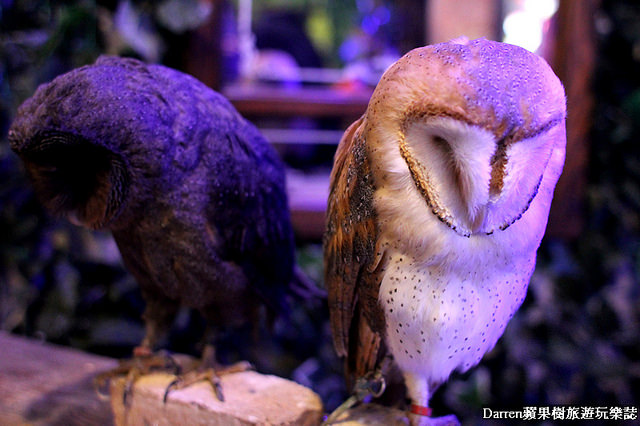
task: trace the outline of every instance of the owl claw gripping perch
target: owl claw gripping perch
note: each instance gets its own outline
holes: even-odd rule
[[[146,303],[144,316],[146,335],[139,348],[147,354],[153,351],[159,338],[171,324],[180,304],[201,311],[211,330],[238,326],[261,317],[263,307],[276,314],[286,311],[289,297],[301,293],[293,279],[294,245],[284,181],[284,168],[276,153],[255,127],[242,118],[227,100],[192,77],[159,65],[148,65],[133,59],[102,57],[95,64],[75,69],[39,87],[35,94],[21,105],[9,133],[11,148],[20,156],[42,202],[52,212],[93,229],[107,229],[111,231],[121,253],[124,264],[137,280]]]
[[[565,154],[565,96],[561,83],[543,59],[517,46],[491,41],[458,39],[452,42],[418,48],[406,54],[385,72],[374,92],[364,115],[347,129],[337,149],[332,173],[324,247],[325,273],[334,343],[339,356],[345,357],[345,371],[349,384],[377,368],[389,353],[401,373],[413,408],[409,414],[411,425],[456,422],[451,418],[429,418],[428,403],[435,390],[455,371],[464,372],[479,363],[484,354],[492,348],[523,301],[536,259],[536,252],[544,233],[555,185],[561,173]]]
[[[384,392],[386,388],[386,383],[384,377],[383,370],[384,366],[382,366],[378,369],[370,372],[361,377],[358,377],[353,387],[352,395],[332,412],[323,423],[323,425],[330,425],[339,420],[340,416],[357,404],[370,399],[380,397]]]

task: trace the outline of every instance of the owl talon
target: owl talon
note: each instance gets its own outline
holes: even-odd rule
[[[168,397],[169,392],[170,392],[173,387],[177,386],[179,380],[180,379],[176,378],[168,384],[163,395],[163,404],[166,404]]]
[[[167,386],[163,395],[163,403],[166,404],[169,394],[173,390],[183,389],[199,381],[206,380],[210,382],[212,386],[217,399],[222,402],[224,402],[224,397],[219,379],[211,369],[210,371],[202,372],[191,375],[179,375],[171,382]]]
[[[348,398],[339,406],[326,418],[322,424],[322,426],[327,426],[332,424],[338,420],[342,414],[346,412],[358,403],[360,402],[357,396],[353,395]]]
[[[133,385],[135,381],[141,375],[139,369],[132,369],[127,376],[124,389],[122,395],[122,402],[124,407],[128,406],[128,401],[130,396],[133,392]]]
[[[214,391],[218,400],[222,402],[224,402],[225,401],[224,396],[222,391],[222,387],[220,383],[219,379],[215,378],[217,379],[213,385]]]
[[[110,398],[108,387],[111,379],[121,376],[126,376],[123,392],[123,404],[126,406],[133,391],[133,387],[136,380],[141,376],[156,371],[165,371],[171,374],[179,375],[181,372],[181,367],[171,355],[165,352],[154,354],[148,351],[138,351],[136,347],[133,358],[121,360],[118,366],[112,369],[99,374],[94,378],[93,383],[96,392],[101,399],[106,400]]]
[[[384,379],[381,369],[377,369],[376,371],[369,372],[357,380],[352,391],[352,395],[330,414],[323,423],[323,425],[329,425],[338,420],[341,415],[357,404],[362,402],[372,397],[377,398],[383,394],[386,388],[386,382]]]
[[[163,402],[166,403],[169,393],[174,390],[184,389],[200,381],[206,381],[210,383],[216,396],[219,401],[224,402],[225,400],[220,379],[221,376],[246,371],[253,369],[252,365],[244,360],[233,365],[221,367],[217,366],[211,367],[205,362],[196,369],[177,376],[167,387],[164,394]]]

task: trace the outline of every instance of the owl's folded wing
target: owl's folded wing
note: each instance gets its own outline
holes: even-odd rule
[[[365,140],[361,137],[364,117],[351,125],[344,134],[336,153],[331,179],[331,188],[328,202],[327,229],[324,240],[325,282],[327,286],[331,325],[334,343],[338,355],[346,358],[346,371],[349,378],[354,379],[374,369],[380,357],[380,347],[385,318],[377,300],[381,277],[381,259],[383,255],[379,250],[377,238],[376,215],[373,203],[374,185],[365,148]]]

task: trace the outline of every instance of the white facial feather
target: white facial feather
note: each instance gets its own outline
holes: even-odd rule
[[[489,185],[491,174],[490,161],[496,150],[495,136],[481,128],[447,117],[435,117],[412,125],[407,129],[406,140],[418,159],[419,159],[437,194],[452,211],[454,217],[458,218],[462,226],[468,229],[477,230],[481,227],[484,216],[484,208],[489,200]]]

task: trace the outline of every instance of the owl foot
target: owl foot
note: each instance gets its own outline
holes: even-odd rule
[[[169,393],[172,391],[186,388],[200,381],[207,381],[211,384],[217,399],[224,403],[224,396],[222,391],[222,387],[220,383],[220,377],[224,375],[247,371],[253,368],[250,363],[243,361],[229,366],[213,368],[209,367],[204,369],[200,368],[182,374],[176,375],[176,377],[167,387],[162,401],[166,403]]]
[[[358,379],[356,382],[351,396],[332,412],[323,423],[323,425],[330,425],[337,421],[340,416],[355,405],[368,399],[368,398],[381,396],[386,387],[386,383],[380,369],[368,373],[364,376]]]
[[[126,376],[126,380],[123,395],[123,404],[127,407],[129,398],[132,393],[135,381],[141,376],[157,371],[165,371],[174,374],[180,374],[181,367],[172,356],[164,352],[155,354],[145,348],[136,348],[134,351],[134,357],[130,359],[121,360],[116,368],[97,375],[93,381],[94,387],[101,398],[105,399],[109,399],[109,392],[104,390],[111,379],[120,376]]]
[[[208,345],[203,352],[202,360],[199,366],[182,374],[177,374],[175,379],[166,387],[162,402],[166,403],[169,393],[174,390],[184,389],[200,381],[208,381],[211,385],[218,400],[224,403],[224,397],[220,380],[221,376],[250,370],[254,368],[249,362],[243,361],[227,366],[220,366],[215,360],[215,351],[213,346]]]

